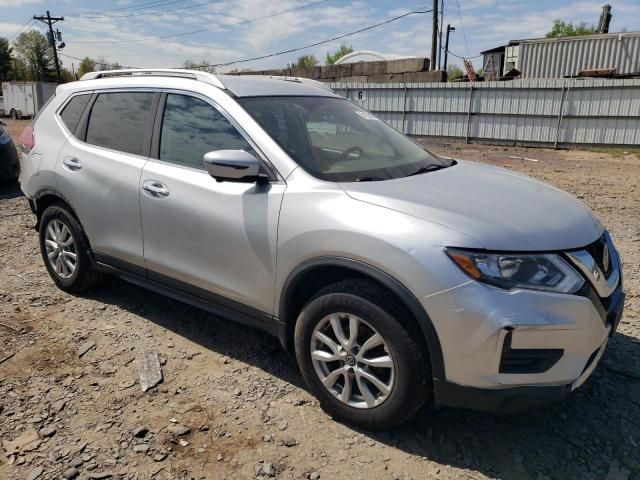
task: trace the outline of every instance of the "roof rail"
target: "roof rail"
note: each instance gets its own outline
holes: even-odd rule
[[[270,75],[269,78],[286,81],[294,82],[299,83],[329,91],[335,93],[329,86],[322,82],[315,80],[303,77],[284,76],[280,76]]]
[[[88,72],[81,77],[81,81],[105,78],[125,76],[149,76],[172,77],[193,79],[199,81],[210,84],[219,88],[224,89],[224,84],[214,75],[210,73],[183,69],[122,69],[120,70],[111,70],[92,72]]]

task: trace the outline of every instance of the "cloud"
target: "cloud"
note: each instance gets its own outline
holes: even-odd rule
[[[23,6],[29,4],[38,4],[43,3],[44,0],[0,0],[0,7],[16,7]]]

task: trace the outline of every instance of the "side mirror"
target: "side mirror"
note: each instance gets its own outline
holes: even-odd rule
[[[242,150],[219,150],[206,153],[203,160],[205,168],[211,177],[219,181],[241,182],[254,183],[267,178],[260,176],[260,162],[252,154]]]

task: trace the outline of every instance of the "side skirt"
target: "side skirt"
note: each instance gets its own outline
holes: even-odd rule
[[[273,336],[277,336],[277,329],[278,321],[271,315],[200,288],[147,270],[141,267],[129,264],[97,252],[92,252],[93,261],[96,268],[104,272],[117,275],[124,280],[139,286],[221,317],[265,331]]]

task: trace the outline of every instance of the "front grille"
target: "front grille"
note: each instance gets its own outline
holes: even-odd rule
[[[588,246],[584,249],[592,256],[603,273],[608,277],[611,271],[612,265],[609,249],[605,235],[603,234],[600,238]]]

